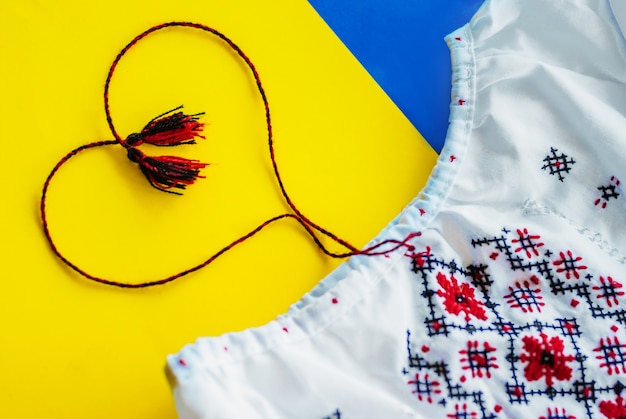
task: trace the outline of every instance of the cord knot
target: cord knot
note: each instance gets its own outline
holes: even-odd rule
[[[182,194],[172,189],[184,189],[195,182],[199,178],[203,178],[199,170],[209,165],[198,161],[174,156],[147,156],[136,147],[145,143],[160,146],[173,146],[196,143],[195,137],[204,138],[200,133],[204,125],[198,121],[200,114],[187,115],[182,112],[175,112],[183,107],[179,106],[154,118],[138,133],[130,134],[125,140],[120,142],[127,150],[127,155],[130,161],[138,164],[141,171],[151,185],[157,189],[162,191],[179,195]]]

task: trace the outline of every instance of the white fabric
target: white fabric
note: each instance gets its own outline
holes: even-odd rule
[[[389,257],[353,257],[281,317],[266,326],[213,338],[202,338],[167,360],[177,382],[173,390],[181,418],[421,418],[489,419],[502,418],[584,419],[589,418],[623,419],[626,415],[626,237],[624,233],[626,206],[619,179],[626,179],[626,58],[625,54],[626,0],[492,0],[486,2],[470,23],[447,37],[453,62],[453,83],[449,132],[445,147],[427,185],[417,199],[376,239],[401,239],[418,230],[423,234],[411,241],[417,250],[400,249]]]

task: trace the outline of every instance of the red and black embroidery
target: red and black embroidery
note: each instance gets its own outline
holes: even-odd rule
[[[621,282],[613,279],[611,276],[591,274],[582,256],[577,255],[571,250],[564,250],[556,252],[546,249],[543,253],[531,260],[522,257],[514,250],[519,247],[519,234],[512,235],[511,230],[504,228],[501,235],[487,238],[473,239],[470,244],[475,248],[486,248],[488,259],[492,263],[500,261],[500,257],[494,261],[492,254],[496,253],[503,256],[502,261],[508,262],[508,268],[514,272],[526,272],[532,280],[533,276],[537,279],[541,279],[546,286],[539,288],[548,290],[555,296],[569,294],[573,297],[569,300],[571,307],[578,307],[581,302],[585,302],[587,307],[594,318],[612,319],[621,324],[626,325],[626,306],[625,291]],[[487,266],[483,264],[468,265],[467,272],[475,281],[489,277]],[[510,292],[505,298],[516,300]],[[531,282],[527,288],[536,290]],[[488,293],[488,289],[480,288],[483,293]],[[510,302],[515,305],[515,300]]]
[[[517,229],[518,238],[511,240],[516,246],[515,253],[524,252],[529,259],[535,256],[539,256],[539,248],[544,246],[544,243],[540,242],[540,235],[535,235],[529,234],[527,229],[526,228],[522,229]]]
[[[479,414],[475,411],[470,410],[470,409],[466,403],[462,404],[455,404],[453,413],[447,414],[447,418],[454,419],[477,419]]]
[[[444,299],[444,305],[447,312],[456,315],[464,314],[464,318],[468,322],[474,317],[483,320],[488,320],[483,305],[475,296],[475,290],[467,283],[459,283],[452,274],[449,279],[441,272],[437,274],[437,281],[440,287],[437,294]]]
[[[582,257],[573,255],[571,249],[566,251],[560,251],[558,259],[551,262],[557,267],[556,272],[565,275],[565,278],[569,280],[569,279],[573,278],[580,279],[580,271],[587,269],[587,266],[581,264]]]
[[[619,305],[619,298],[624,296],[625,294],[622,283],[615,280],[610,276],[605,277],[600,275],[599,280],[599,284],[591,287],[598,294],[594,295],[599,299],[603,299],[606,305],[610,308]]]
[[[619,332],[626,326],[626,293],[621,282],[606,274],[596,274],[576,249],[555,250],[540,235],[525,228],[505,229],[498,235],[470,240],[471,247],[477,251],[471,264],[464,266],[453,260],[449,261],[430,251],[422,253],[419,259],[411,259],[411,267],[417,278],[421,295],[427,308],[421,321],[428,340],[413,338],[411,331],[407,331],[408,364],[402,371],[411,390],[418,400],[442,406],[448,418],[496,419],[506,417],[507,408],[493,403],[493,397],[486,398],[477,382],[503,383],[501,389],[510,406],[531,405],[548,399],[553,402],[539,419],[597,419],[600,411],[607,418],[624,419],[620,409],[626,409],[621,395],[626,379],[626,341]],[[601,333],[600,325],[606,328],[601,337],[583,340],[584,329],[578,318],[598,319],[594,332]],[[446,354],[439,354],[431,348],[448,348],[451,342],[463,342],[458,348]],[[572,312],[569,316],[551,317],[554,312]],[[564,311],[547,307],[558,303]]]
[[[558,154],[559,150],[551,146],[550,153],[542,160],[546,163],[542,167],[543,170],[549,170],[550,175],[557,176],[562,183],[565,179],[565,176],[570,173],[572,167],[576,162],[571,158],[567,155],[563,153]]]
[[[514,251],[520,246],[518,241],[512,241],[521,239],[518,234],[511,239],[511,230],[504,228],[502,231],[502,235],[486,238],[470,240],[473,248],[489,246],[493,249],[489,255],[490,259],[495,261],[502,254],[508,263],[511,270],[516,271],[537,271],[541,274],[551,271],[550,262],[546,257],[550,258],[553,254],[550,250],[546,250],[537,257],[531,258],[519,256],[521,252]],[[536,238],[532,240],[538,240],[541,238],[534,234],[529,235]],[[538,251],[539,246],[535,246],[533,249]]]
[[[603,400],[599,405],[600,411],[606,419],[622,419],[626,417],[626,402],[623,396],[617,396],[616,400]]]
[[[605,369],[608,375],[619,374],[626,374],[626,343],[622,343],[616,334],[612,336],[604,337],[600,339],[599,344],[593,351],[597,353],[596,357],[594,357],[600,361],[600,367]]]
[[[412,349],[411,332],[407,331],[408,366],[402,370],[403,375],[417,377],[407,382],[411,387],[418,400],[438,404],[449,410],[448,401],[455,400],[454,410],[447,415],[454,418],[459,413],[458,406],[465,406],[463,410],[467,412],[467,406],[472,406],[475,412],[474,419],[497,419],[496,411],[501,409],[498,405],[493,411],[489,411],[482,392],[474,391],[464,387],[461,381],[456,382],[451,375],[448,363],[442,361],[428,360],[424,354],[414,353]]]
[[[621,183],[619,179],[614,176],[612,176],[609,181],[608,184],[597,187],[599,194],[597,198],[594,202],[594,205],[603,208],[603,209],[607,207],[610,200],[619,198],[621,191],[619,187]]]
[[[552,386],[556,380],[561,381],[569,381],[572,377],[573,370],[570,365],[575,359],[574,355],[564,353],[565,347],[563,339],[557,336],[548,337],[545,333],[540,333],[539,337],[531,336],[525,336],[522,338],[523,346],[523,351],[519,358],[521,362],[525,364],[524,371],[525,378],[529,381],[545,380],[546,386]]]
[[[470,370],[472,378],[480,377],[491,378],[491,371],[498,368],[497,359],[495,355],[496,348],[490,345],[489,342],[482,342],[482,344],[475,340],[469,340],[467,344],[466,348],[459,351],[461,355],[460,361],[465,365],[461,366],[463,370]],[[461,381],[465,381],[462,375]]]
[[[558,408],[560,407],[553,408],[551,407],[547,409],[547,415],[545,416],[540,416],[539,419],[576,419],[576,417],[572,415],[567,414],[567,412],[565,408]]]
[[[432,404],[435,396],[441,393],[440,382],[434,377],[428,373],[423,374],[418,372],[414,376],[414,378],[408,381],[408,384],[413,387],[412,393],[415,394],[419,401],[425,401]]]
[[[512,308],[519,309],[524,313],[531,312],[541,312],[541,308],[546,305],[542,300],[541,290],[539,287],[539,280],[536,275],[532,275],[530,278],[522,281],[516,281],[514,285],[508,287],[509,293],[504,296],[508,305]]]

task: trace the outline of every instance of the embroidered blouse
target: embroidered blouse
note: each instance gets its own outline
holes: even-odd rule
[[[447,37],[453,64],[450,122],[445,146],[424,191],[374,240],[403,239],[412,233],[421,233],[410,241],[414,249],[401,248],[387,257],[352,257],[280,317],[264,326],[218,337],[201,338],[168,358],[168,366],[176,382],[173,390],[180,418],[309,418],[313,419],[414,418],[490,419],[503,418],[570,419],[624,419],[626,415],[626,205],[621,180],[626,178],[626,0],[488,0],[470,22]]]

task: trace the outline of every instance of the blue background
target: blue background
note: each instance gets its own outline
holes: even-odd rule
[[[468,22],[484,0],[308,0],[311,4],[343,42],[437,152],[441,151],[446,135],[449,111],[451,79],[451,67],[448,49],[443,37]]]

